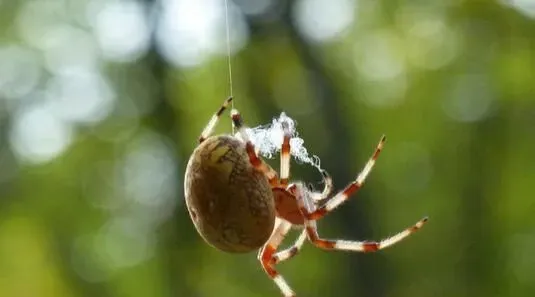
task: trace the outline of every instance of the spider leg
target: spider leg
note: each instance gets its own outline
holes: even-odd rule
[[[357,192],[362,186],[375,164],[375,162],[383,148],[384,144],[387,138],[383,135],[374,152],[372,156],[371,156],[363,170],[360,172],[356,179],[352,182],[343,190],[330,199],[323,205],[319,207],[315,210],[307,214],[307,219],[312,220],[316,220],[322,217],[327,213],[333,210],[339,206],[349,198],[353,194]]]
[[[270,165],[262,161],[263,165],[261,168],[256,168],[262,171],[266,176],[267,177],[270,184],[273,187],[279,186],[280,182],[276,172]]]
[[[307,238],[307,231],[303,230],[300,235],[292,246],[284,250],[280,251],[273,255],[271,260],[273,264],[277,264],[284,261],[288,260],[292,258],[296,255],[298,254],[304,243]]]
[[[261,159],[256,153],[254,145],[250,140],[240,114],[235,108],[231,112],[231,116],[234,126],[237,130],[242,139],[245,143],[247,152],[250,162],[254,168],[260,171],[265,174],[269,181],[271,186],[275,186],[279,185],[279,179],[275,170]]]
[[[333,188],[333,184],[332,179],[328,173],[324,170],[321,171],[324,181],[324,189],[321,196],[321,199],[326,199],[331,193]]]
[[[198,140],[200,144],[201,143],[213,133],[214,128],[218,121],[222,113],[226,110],[233,99],[233,97],[228,97],[230,98],[227,98],[219,109],[212,117],[202,132]]]
[[[300,193],[297,197],[298,206],[305,219],[305,228],[309,240],[317,247],[327,250],[337,250],[361,252],[374,252],[391,246],[401,241],[417,231],[427,222],[428,218],[426,217],[422,219],[412,226],[388,238],[378,241],[358,241],[336,240],[320,238],[317,228],[316,221],[307,219],[310,214],[309,210],[305,203],[310,204],[309,198],[307,193]]]
[[[317,192],[312,193],[311,197],[314,201],[318,202],[322,202],[324,200],[328,198],[331,193],[333,188],[333,184],[332,179],[328,173],[324,169],[320,169],[320,173],[321,173],[323,177],[324,187],[323,191],[320,193],[315,193]]]
[[[277,219],[276,224],[274,230],[272,234],[266,243],[260,251],[258,255],[258,259],[261,263],[264,270],[267,274],[277,285],[285,297],[295,297],[295,293],[281,275],[275,270],[274,265],[273,257],[275,252],[278,247],[282,242],[285,236],[289,231],[291,227],[291,224],[285,220]]]
[[[283,133],[283,142],[281,147],[280,156],[280,184],[284,187],[288,185],[290,170],[290,142],[291,136],[288,125],[288,124],[284,122],[282,123]]]

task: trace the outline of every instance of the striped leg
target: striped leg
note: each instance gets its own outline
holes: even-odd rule
[[[281,275],[277,272],[273,266],[275,264],[272,260],[275,252],[278,247],[282,242],[285,236],[289,231],[292,225],[288,222],[283,220],[277,219],[275,227],[273,232],[271,236],[267,242],[264,246],[260,251],[258,258],[263,268],[268,275],[277,285],[280,289],[282,293],[285,297],[296,297],[295,293]]]
[[[324,189],[321,196],[321,199],[326,199],[331,194],[333,187],[332,179],[328,173],[324,170],[321,171],[324,181]]]
[[[378,144],[374,153],[368,161],[366,165],[362,171],[361,171],[356,180],[349,184],[346,188],[330,199],[323,205],[307,215],[307,219],[312,220],[316,220],[322,217],[327,213],[333,210],[347,200],[351,195],[355,193],[360,189],[374,166],[375,162],[383,148],[384,144],[387,138],[383,135],[379,143]]]
[[[323,239],[319,237],[316,222],[317,221],[305,219],[305,227],[309,240],[317,247],[327,250],[336,250],[362,252],[374,252],[391,246],[401,241],[418,230],[427,222],[428,218],[425,217],[412,226],[390,237],[377,242],[373,241],[357,241],[337,240]],[[306,217],[310,213],[308,209],[305,205],[306,201],[303,200],[308,198],[306,195],[300,194],[297,198],[298,205],[302,214]]]
[[[328,173],[325,170],[321,169],[321,173],[323,177],[324,187],[322,193],[312,193],[311,197],[315,202],[319,203],[328,198],[332,191],[333,187],[332,179]]]
[[[281,147],[280,156],[280,182],[281,186],[285,187],[288,185],[290,169],[290,142],[291,136],[288,125],[288,124],[284,122],[282,123],[283,133],[283,142]]]
[[[242,139],[246,144],[246,150],[250,161],[253,167],[265,174],[269,181],[272,186],[279,186],[279,179],[275,170],[256,155],[254,144],[251,142],[243,124],[240,113],[234,108],[231,112],[231,116],[234,126],[237,130]]]
[[[224,102],[220,108],[212,117],[202,132],[199,138],[199,143],[201,143],[213,133],[214,128],[218,121],[222,113],[226,110],[233,99],[233,97],[228,97]]]
[[[273,264],[277,264],[279,263],[290,259],[297,255],[300,250],[302,247],[307,237],[307,231],[303,230],[298,238],[292,246],[273,255],[272,259],[271,260]]]

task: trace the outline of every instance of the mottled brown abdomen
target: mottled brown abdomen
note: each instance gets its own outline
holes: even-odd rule
[[[223,135],[208,138],[196,148],[189,160],[185,176],[185,196],[188,209],[193,222],[200,235],[211,245],[224,251],[241,253],[250,251],[260,248],[268,239],[273,230],[275,219],[275,208],[272,190],[267,179],[263,174],[252,167],[245,149],[245,143],[231,136]]]

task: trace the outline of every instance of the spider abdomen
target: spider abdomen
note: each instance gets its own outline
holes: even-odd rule
[[[211,245],[224,251],[241,253],[259,249],[267,241],[273,230],[275,219],[275,208],[272,190],[268,181],[264,174],[254,169],[250,162],[243,142],[232,136],[223,135],[211,137],[202,142],[195,150],[189,160],[185,176],[185,195],[187,207],[193,222],[200,235]]]

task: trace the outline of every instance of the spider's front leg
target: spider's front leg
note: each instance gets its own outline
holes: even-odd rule
[[[290,171],[290,166],[291,148],[290,141],[292,136],[287,122],[282,122],[283,136],[283,141],[281,146],[280,155],[280,186],[284,187],[288,186]],[[313,199],[320,202],[327,198],[330,194],[333,187],[332,180],[328,173],[324,169],[318,168],[323,177],[324,187],[322,193],[315,193]]]
[[[305,219],[305,228],[309,240],[317,247],[328,250],[337,250],[363,252],[374,252],[391,246],[401,241],[412,234],[417,231],[427,222],[428,218],[426,217],[417,222],[416,224],[390,237],[377,242],[375,241],[358,241],[336,240],[320,238],[315,220],[308,219],[313,211],[312,201],[310,199],[309,194],[305,189],[301,188],[296,196],[299,208]]]
[[[212,134],[214,129],[222,114],[228,107],[231,102],[232,102],[233,98],[234,97],[231,97],[227,98],[219,109],[212,117],[208,123],[203,130],[200,136],[199,137],[199,143],[201,143]]]
[[[246,128],[242,120],[241,115],[238,110],[234,109],[231,112],[231,118],[234,125],[242,139],[245,143],[248,156],[250,162],[254,168],[265,174],[269,181],[271,186],[279,186],[279,179],[275,170],[270,166],[266,163],[256,154],[254,145],[250,139],[247,133]]]

